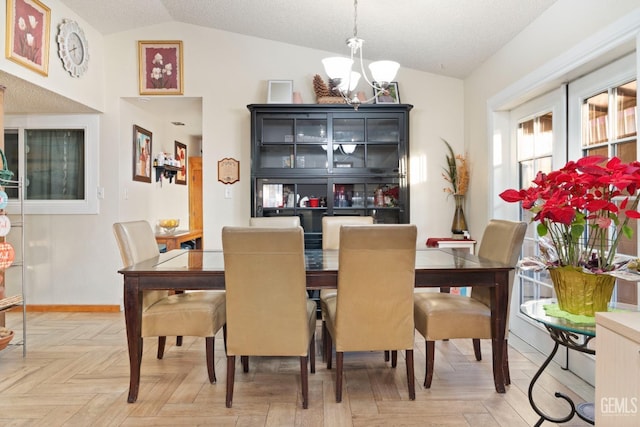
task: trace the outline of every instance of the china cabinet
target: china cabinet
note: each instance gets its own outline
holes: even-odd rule
[[[376,223],[409,223],[409,194],[408,171],[409,141],[409,113],[413,106],[405,104],[390,104],[362,105],[356,110],[349,105],[291,104],[253,104],[248,106],[251,116],[251,173],[252,187],[251,216],[295,215],[300,217],[305,233],[306,248],[320,248],[322,243],[322,217],[326,215],[348,215],[373,216]]]

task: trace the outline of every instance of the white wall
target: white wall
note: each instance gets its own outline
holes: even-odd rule
[[[185,91],[184,96],[202,97],[203,119],[203,171],[205,247],[220,249],[220,229],[227,224],[242,225],[247,223],[250,215],[250,128],[248,104],[266,102],[268,79],[290,79],[294,81],[294,90],[299,91],[307,104],[315,102],[312,83],[313,75],[322,72],[321,60],[327,53],[286,44],[178,23],[170,23],[114,35],[107,38],[108,63],[114,67],[105,74],[114,82],[106,84],[114,97],[128,97],[137,95],[136,39],[180,39],[184,41]],[[444,137],[461,149],[463,140],[462,93],[462,81],[402,68],[398,77],[402,102],[415,104],[411,116],[411,156],[414,175],[422,177],[412,182],[411,193],[411,221],[419,226],[419,241],[424,242],[428,236],[448,236],[454,201],[447,200],[442,188],[441,168],[444,164],[444,147],[439,138]],[[232,186],[233,199],[224,199],[224,185],[217,182],[217,161],[226,156],[240,160],[241,181]],[[125,138],[130,123],[120,122],[121,152],[119,163],[124,170],[129,167],[128,142]],[[136,187],[138,183],[132,183],[125,173],[120,173],[121,186]],[[427,212],[427,206],[433,203],[444,205],[444,209]],[[120,111],[120,119],[133,117],[131,112]],[[138,208],[121,210],[121,212],[138,212]]]
[[[51,9],[50,46],[48,76],[41,75],[5,58],[5,54],[0,56],[0,70],[12,74],[32,83],[46,88],[52,91],[63,95],[98,111],[102,111],[104,107],[104,101],[106,93],[104,83],[105,57],[101,54],[104,50],[103,37],[94,29],[87,24],[72,11],[57,0],[46,0],[45,4]],[[89,60],[89,67],[87,73],[80,78],[74,78],[62,67],[62,63],[57,53],[57,42],[58,26],[63,19],[69,19],[77,21],[83,30],[89,42],[90,55]],[[6,7],[2,6],[0,10],[0,20],[3,29],[0,33],[0,40],[3,50],[5,46],[6,33],[4,29],[6,21]]]
[[[472,163],[472,186],[470,190],[470,204],[474,213],[468,219],[472,234],[479,235],[490,217],[502,215],[495,201],[495,194],[500,193],[504,188],[494,188],[491,181],[493,174],[511,174],[509,160],[492,154],[502,152],[502,145],[495,147],[487,125],[490,119],[501,119],[490,115],[487,106],[493,99],[511,86],[525,81],[529,85],[521,84],[528,90],[534,90],[537,83],[530,78],[579,44],[589,43],[591,36],[629,13],[639,9],[638,0],[623,0],[604,3],[598,0],[559,0],[503,48],[476,70],[464,81],[465,145],[469,151]],[[555,87],[559,87],[562,80],[561,75]]]

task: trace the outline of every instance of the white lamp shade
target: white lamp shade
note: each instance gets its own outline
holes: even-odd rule
[[[374,81],[378,83],[388,83],[394,80],[398,70],[400,66],[400,64],[394,61],[389,61],[385,60],[381,61],[372,62],[369,66]]]
[[[342,80],[338,87],[344,93],[350,92],[354,90],[357,86],[358,83],[361,76],[361,74],[357,72],[352,71],[349,79]]]
[[[343,151],[347,154],[352,154],[356,149],[357,145],[355,144],[341,144]]]
[[[326,73],[330,79],[340,79],[343,81],[347,79],[351,70],[353,60],[343,57],[330,57],[322,60],[323,65]]]

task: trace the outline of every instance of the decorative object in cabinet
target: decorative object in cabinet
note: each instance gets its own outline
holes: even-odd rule
[[[409,113],[413,106],[404,104],[361,105],[357,112],[347,104],[322,105],[318,104],[296,104],[286,105],[252,104],[247,107],[251,113],[251,192],[251,216],[298,216],[305,231],[306,248],[320,248],[322,243],[322,217],[338,215],[349,216],[372,216],[377,223],[409,223],[408,157],[409,153]]]

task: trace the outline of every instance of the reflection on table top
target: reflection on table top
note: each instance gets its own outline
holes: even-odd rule
[[[123,273],[133,272],[166,271],[224,271],[224,263],[223,252],[218,250],[174,250],[150,260],[119,270]],[[500,263],[478,258],[470,254],[464,249],[421,249],[416,251],[416,270],[443,271],[454,269],[470,271],[477,270],[507,270],[512,269]],[[327,272],[337,271],[339,251],[329,250],[305,250],[305,259],[307,271]]]
[[[548,304],[557,303],[556,298],[549,298],[545,299],[527,301],[521,305],[521,312],[530,318],[547,326],[570,332],[592,337],[596,335],[595,317],[592,324],[578,324],[566,319],[549,316],[545,314],[544,306]],[[634,311],[640,311],[640,307],[632,305],[612,302],[609,308],[615,310]]]

